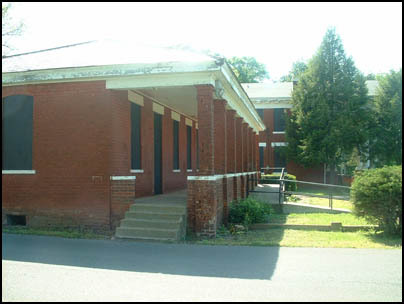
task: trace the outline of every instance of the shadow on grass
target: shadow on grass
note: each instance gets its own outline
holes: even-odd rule
[[[376,243],[378,243],[389,246],[397,247],[401,247],[402,245],[402,236],[392,235],[387,234],[383,232],[369,232],[367,236],[370,240]]]

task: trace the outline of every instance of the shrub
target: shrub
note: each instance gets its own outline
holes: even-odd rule
[[[372,169],[356,174],[351,189],[351,196],[354,206],[354,212],[357,216],[364,217],[370,221],[379,225],[379,228],[389,234],[397,234],[402,235],[402,166],[388,166],[378,169]]]
[[[250,224],[266,222],[271,212],[271,207],[269,204],[261,202],[251,198],[247,198],[239,202],[233,202],[230,204],[229,217],[229,223],[234,224],[242,224],[248,227]]]
[[[274,173],[270,174],[262,175],[261,178],[260,183],[263,184],[279,184],[280,173]],[[291,183],[285,182],[285,187],[286,191],[297,191],[297,183]],[[289,174],[285,174],[284,177],[284,179],[291,180],[296,180],[296,176]]]

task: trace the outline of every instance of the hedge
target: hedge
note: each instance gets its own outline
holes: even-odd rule
[[[279,184],[280,173],[271,173],[273,174],[269,174],[261,175],[260,183],[263,184]],[[297,191],[297,183],[291,183],[285,182],[285,187],[286,191]],[[296,176],[295,176],[291,174],[285,174],[284,177],[285,180],[296,180]]]
[[[379,169],[372,169],[355,174],[351,189],[351,196],[354,207],[354,213],[359,216],[367,218],[370,221],[379,225],[379,228],[389,234],[397,234],[402,235],[402,166],[386,166]]]

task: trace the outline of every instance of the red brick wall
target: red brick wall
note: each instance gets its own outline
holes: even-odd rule
[[[55,224],[66,225],[86,224],[97,226],[104,226],[109,225],[109,167],[108,155],[110,155],[110,114],[111,106],[104,82],[76,83],[33,85],[10,87],[2,87],[2,97],[17,94],[26,94],[34,96],[33,129],[33,168],[37,173],[33,175],[2,175],[2,204],[3,212],[16,212],[27,215],[27,224],[38,225],[44,225],[48,223],[44,216],[50,216]]]
[[[263,109],[264,117],[263,121],[267,129],[259,133],[259,142],[266,142],[267,146],[264,150],[264,166],[275,167],[274,158],[274,148],[270,145],[274,142],[286,142],[285,135],[283,134],[273,134],[274,128],[274,109]],[[298,180],[316,182],[323,182],[323,166],[317,166],[313,168],[306,168],[291,161],[287,163],[287,172],[291,174],[295,175]]]
[[[85,225],[92,226],[109,227],[111,212],[111,188],[110,175],[125,176],[136,175],[136,197],[153,194],[154,185],[153,124],[152,101],[145,98],[141,113],[142,168],[144,173],[131,174],[130,117],[130,102],[126,91],[114,91],[105,89],[105,81],[82,82],[32,85],[2,87],[2,97],[18,94],[25,94],[34,96],[33,125],[33,168],[37,174],[27,175],[16,175],[2,174],[2,200],[3,222],[6,213],[27,215],[27,225],[39,226],[51,224],[70,226]],[[186,173],[186,136],[185,119],[181,115],[180,132],[180,165],[181,173],[172,173],[172,124],[171,113],[166,107],[163,119],[163,192],[186,188],[186,176],[191,173]],[[194,164],[196,164],[195,147],[192,154]],[[195,135],[192,143],[195,145]]]

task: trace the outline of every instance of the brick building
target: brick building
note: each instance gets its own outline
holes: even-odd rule
[[[274,167],[285,167],[288,173],[295,175],[298,180],[323,183],[325,176],[328,181],[329,172],[325,172],[324,165],[312,168],[305,168],[291,161],[288,162],[285,158],[279,151],[279,147],[286,146],[284,113],[293,107],[291,101],[293,88],[296,83],[290,82],[281,82],[279,83],[243,83],[242,86],[249,96],[265,125],[266,129],[259,132],[259,168]],[[368,90],[368,94],[372,97],[376,95],[377,87],[378,84],[376,80],[368,80],[366,83]]]
[[[225,216],[229,202],[246,196],[246,192],[254,187],[258,169],[258,133],[264,130],[265,126],[245,91],[225,61],[200,54],[165,48],[140,47],[113,41],[84,43],[3,58],[2,85],[3,142],[2,155],[2,219],[4,224],[8,221],[23,221],[29,226],[88,226],[114,230],[137,198],[171,192],[180,189],[188,189],[187,222],[189,228],[199,234],[213,235]]]

